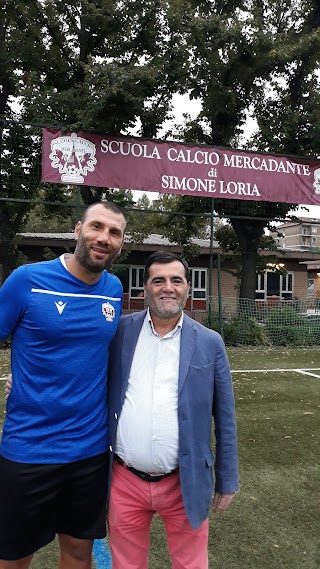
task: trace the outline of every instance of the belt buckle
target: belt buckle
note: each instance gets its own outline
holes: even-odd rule
[[[153,477],[162,477],[166,475],[163,473],[149,473],[148,476]]]

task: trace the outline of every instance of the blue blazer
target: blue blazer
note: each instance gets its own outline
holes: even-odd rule
[[[198,528],[207,517],[214,493],[212,471],[213,464],[215,472],[215,492],[232,493],[239,490],[235,411],[232,384],[228,360],[221,336],[184,315],[181,337],[178,394],[179,454],[179,464],[180,480],[184,505],[190,523],[193,528]],[[111,344],[109,355],[108,378],[109,435],[111,456],[110,481],[117,426],[125,396],[135,348],[146,313],[144,311],[122,316],[115,336]],[[212,416],[215,424],[215,459],[211,448]]]

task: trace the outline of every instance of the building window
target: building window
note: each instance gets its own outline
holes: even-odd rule
[[[207,269],[199,269],[193,268],[190,270],[191,276],[191,287],[190,292],[193,300],[206,299],[207,293]]]
[[[293,273],[288,273],[285,275],[281,275],[280,273],[271,271],[267,271],[257,275],[256,288],[256,300],[264,300],[268,297],[277,297],[283,300],[292,300],[293,294]]]
[[[269,297],[276,296],[280,296],[280,274],[276,272],[267,272],[267,296]]]
[[[308,279],[307,288],[307,294],[309,295],[313,295],[314,293],[314,279],[312,278],[313,279]]]
[[[286,300],[292,300],[293,296],[293,273],[288,272],[286,275],[282,275],[281,278],[281,299]]]
[[[144,290],[143,281],[144,267],[138,267],[130,267],[129,290],[130,298],[144,297]]]
[[[266,273],[256,274],[256,300],[265,300],[266,294],[265,287]]]

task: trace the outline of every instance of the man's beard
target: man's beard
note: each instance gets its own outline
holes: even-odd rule
[[[151,295],[146,291],[145,297],[145,301],[146,305],[150,308],[151,312],[160,318],[166,319],[170,319],[181,314],[181,313],[185,307],[187,299],[187,294],[183,297],[177,300],[175,307],[163,307],[159,305],[156,301],[152,299]]]
[[[117,256],[117,252],[113,251],[109,253],[109,257],[104,261],[93,260],[90,255],[90,249],[82,235],[80,233],[77,243],[75,254],[80,264],[87,270],[92,273],[99,273],[106,269],[110,267],[112,263]]]

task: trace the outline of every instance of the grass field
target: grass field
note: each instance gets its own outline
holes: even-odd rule
[[[257,349],[253,350],[236,348],[228,351],[233,376],[237,410],[241,483],[241,492],[227,512],[210,516],[210,537],[209,541],[210,567],[220,569],[319,569],[320,563],[320,350]],[[165,569],[170,567],[163,527],[160,519],[155,518],[152,527],[152,545],[149,569]],[[37,554],[32,565],[32,569],[52,569],[56,566],[57,552],[56,544],[52,544]],[[9,368],[8,352],[0,351],[0,377],[4,376]],[[0,412],[3,417],[5,407],[2,386],[0,381]]]

